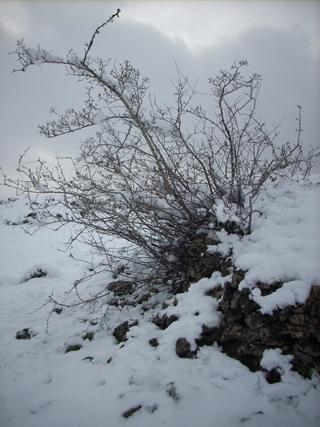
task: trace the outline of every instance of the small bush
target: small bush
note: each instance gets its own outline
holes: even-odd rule
[[[279,144],[277,127],[269,130],[256,114],[256,107],[262,80],[259,75],[246,73],[247,61],[240,61],[208,79],[208,96],[212,101],[212,108],[207,112],[199,102],[200,95],[194,85],[178,69],[175,87],[175,103],[171,106],[159,106],[154,97],[150,96],[149,81],[128,61],[116,66],[108,60],[91,57],[92,47],[100,29],[120,15],[118,11],[95,30],[82,55],[70,50],[66,57],[58,57],[39,47],[33,50],[19,40],[15,53],[20,67],[15,71],[24,71],[36,64],[46,64],[66,67],[69,74],[86,85],[87,93],[83,108],[77,111],[71,107],[61,114],[52,109],[54,119],[40,126],[41,133],[50,138],[79,131],[85,128],[92,128],[92,135],[82,144],[78,158],[58,159],[53,169],[42,160],[38,160],[38,168],[32,171],[20,158],[19,167],[22,178],[13,184],[32,198],[32,194],[55,195],[55,199],[49,199],[37,208],[49,221],[61,224],[72,223],[77,227],[77,238],[82,237],[95,251],[104,256],[104,266],[113,272],[114,278],[121,277],[137,286],[153,283],[157,286],[169,286],[172,290],[185,288],[192,279],[188,265],[198,264],[206,253],[206,238],[217,240],[216,232],[222,229],[242,235],[250,232],[255,200],[266,182],[279,176],[300,173],[308,175],[317,151],[304,152],[301,143],[301,106],[298,107],[296,142]],[[111,249],[106,243],[106,236],[124,239],[128,245],[120,249]],[[54,214],[53,206],[59,203],[69,215]],[[199,239],[203,248],[200,252],[192,250]],[[72,169],[74,174],[65,173]]]

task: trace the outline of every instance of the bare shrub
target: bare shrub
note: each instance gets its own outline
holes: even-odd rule
[[[239,233],[250,233],[255,199],[266,182],[282,174],[309,174],[316,151],[303,152],[301,144],[301,106],[298,107],[297,141],[280,145],[276,143],[277,127],[269,131],[256,115],[256,106],[262,79],[258,74],[246,74],[247,61],[235,62],[228,71],[222,71],[208,80],[209,94],[213,102],[209,112],[195,102],[200,97],[196,87],[178,69],[175,87],[175,102],[173,106],[159,106],[149,90],[149,81],[128,61],[116,66],[109,61],[90,56],[95,39],[102,27],[119,16],[119,10],[95,30],[82,56],[71,51],[64,57],[56,56],[40,47],[33,50],[19,40],[15,52],[19,65],[16,71],[25,71],[36,63],[67,67],[68,74],[85,83],[87,96],[81,110],[69,108],[63,114],[51,109],[55,119],[40,126],[41,133],[50,139],[91,127],[94,132],[82,144],[78,158],[58,158],[55,168],[50,168],[45,161],[39,160],[37,168],[30,170],[21,157],[19,164],[21,178],[13,184],[6,180],[6,185],[13,185],[30,196],[41,193],[53,197],[41,205],[42,215],[53,222],[74,224],[77,228],[76,238],[84,238],[95,251],[105,256],[106,264],[116,277],[121,276],[138,283],[170,283],[173,289],[188,281],[186,253],[200,235],[215,239],[215,231],[225,227]],[[111,249],[105,242],[106,235],[124,239],[129,244],[120,251]],[[67,209],[68,215],[55,215],[53,207],[57,202]],[[218,213],[223,208],[230,220],[227,225],[221,222]]]

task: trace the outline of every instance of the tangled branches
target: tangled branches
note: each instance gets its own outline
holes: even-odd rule
[[[14,185],[29,195],[43,193],[55,197],[42,205],[42,214],[52,222],[71,223],[78,227],[76,238],[83,237],[94,250],[104,255],[106,263],[115,276],[125,275],[136,282],[158,281],[188,282],[185,253],[199,235],[215,237],[215,232],[225,226],[217,213],[222,208],[232,220],[238,233],[250,233],[255,200],[266,182],[282,174],[309,174],[316,151],[303,152],[301,141],[301,106],[298,107],[297,141],[280,145],[276,142],[278,128],[270,130],[257,118],[256,107],[262,80],[258,74],[245,74],[246,61],[235,62],[228,71],[222,71],[208,80],[209,89],[208,93],[213,105],[209,112],[196,102],[199,96],[196,87],[178,70],[175,86],[175,102],[173,106],[159,106],[149,91],[149,80],[141,75],[140,71],[127,61],[115,67],[108,61],[90,56],[97,35],[100,29],[120,15],[118,11],[94,31],[83,56],[71,51],[64,57],[58,57],[41,48],[31,49],[19,40],[15,53],[20,67],[15,71],[24,71],[38,63],[67,67],[68,73],[86,84],[87,94],[83,108],[78,111],[72,108],[60,114],[53,110],[55,118],[40,127],[41,133],[50,139],[91,127],[94,133],[82,143],[79,158],[58,158],[56,168],[51,168],[42,160],[38,160],[38,168],[31,170],[20,159],[19,170],[23,177]],[[112,250],[105,242],[106,236],[124,239],[128,245],[122,250]],[[53,211],[54,203],[63,204],[68,214],[57,218]]]

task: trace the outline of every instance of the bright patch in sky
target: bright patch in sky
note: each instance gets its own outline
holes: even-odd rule
[[[272,28],[306,32],[313,41],[313,50],[319,50],[319,19],[320,10],[319,3],[306,1],[303,6],[300,2],[261,2],[255,1],[241,2],[237,1],[219,2],[190,2],[184,3],[176,1],[167,1],[163,2],[127,2],[121,18],[152,26],[170,39],[183,42],[193,51],[220,43],[226,39],[235,39],[242,33],[251,29]]]

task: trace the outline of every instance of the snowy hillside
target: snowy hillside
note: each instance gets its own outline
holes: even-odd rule
[[[222,314],[217,310],[218,300],[207,293],[231,279],[216,272],[211,277],[193,284],[188,291],[166,301],[167,296],[160,293],[140,300],[135,306],[117,307],[113,305],[67,307],[51,312],[52,306],[45,304],[49,295],[67,304],[76,300],[74,295],[65,294],[79,277],[89,271],[91,262],[99,262],[78,242],[72,250],[73,257],[60,250],[71,232],[66,228],[54,231],[47,227],[40,228],[36,233],[28,234],[36,228],[36,222],[25,198],[13,201],[3,200],[0,205],[1,253],[0,286],[0,427],[147,427],[152,426],[185,427],[284,426],[319,426],[320,408],[320,381],[317,375],[308,380],[291,370],[291,355],[283,355],[279,349],[265,350],[260,366],[266,370],[278,368],[282,381],[272,384],[267,382],[263,371],[251,372],[247,367],[223,353],[217,345],[200,347],[195,358],[181,358],[176,355],[176,341],[183,336],[191,343],[190,354],[196,349],[195,339],[200,336],[203,324],[217,326]],[[261,213],[254,215],[253,233],[243,239],[221,232],[219,251],[226,254],[232,247],[235,266],[248,272],[239,287],[250,289],[252,298],[261,308],[261,313],[271,313],[276,309],[306,301],[312,286],[320,284],[320,267],[318,261],[320,246],[319,208],[320,176],[314,176],[306,183],[287,181],[271,185],[260,197],[257,208]],[[82,284],[79,293],[84,295],[104,288],[111,277],[106,273]],[[261,290],[252,286],[256,281],[267,282],[282,281],[285,285],[268,295],[262,295]],[[158,313],[176,318],[166,329],[160,329],[152,320]],[[113,334],[114,328],[127,320],[126,340],[117,339]],[[16,339],[16,332],[28,328],[29,339]]]

